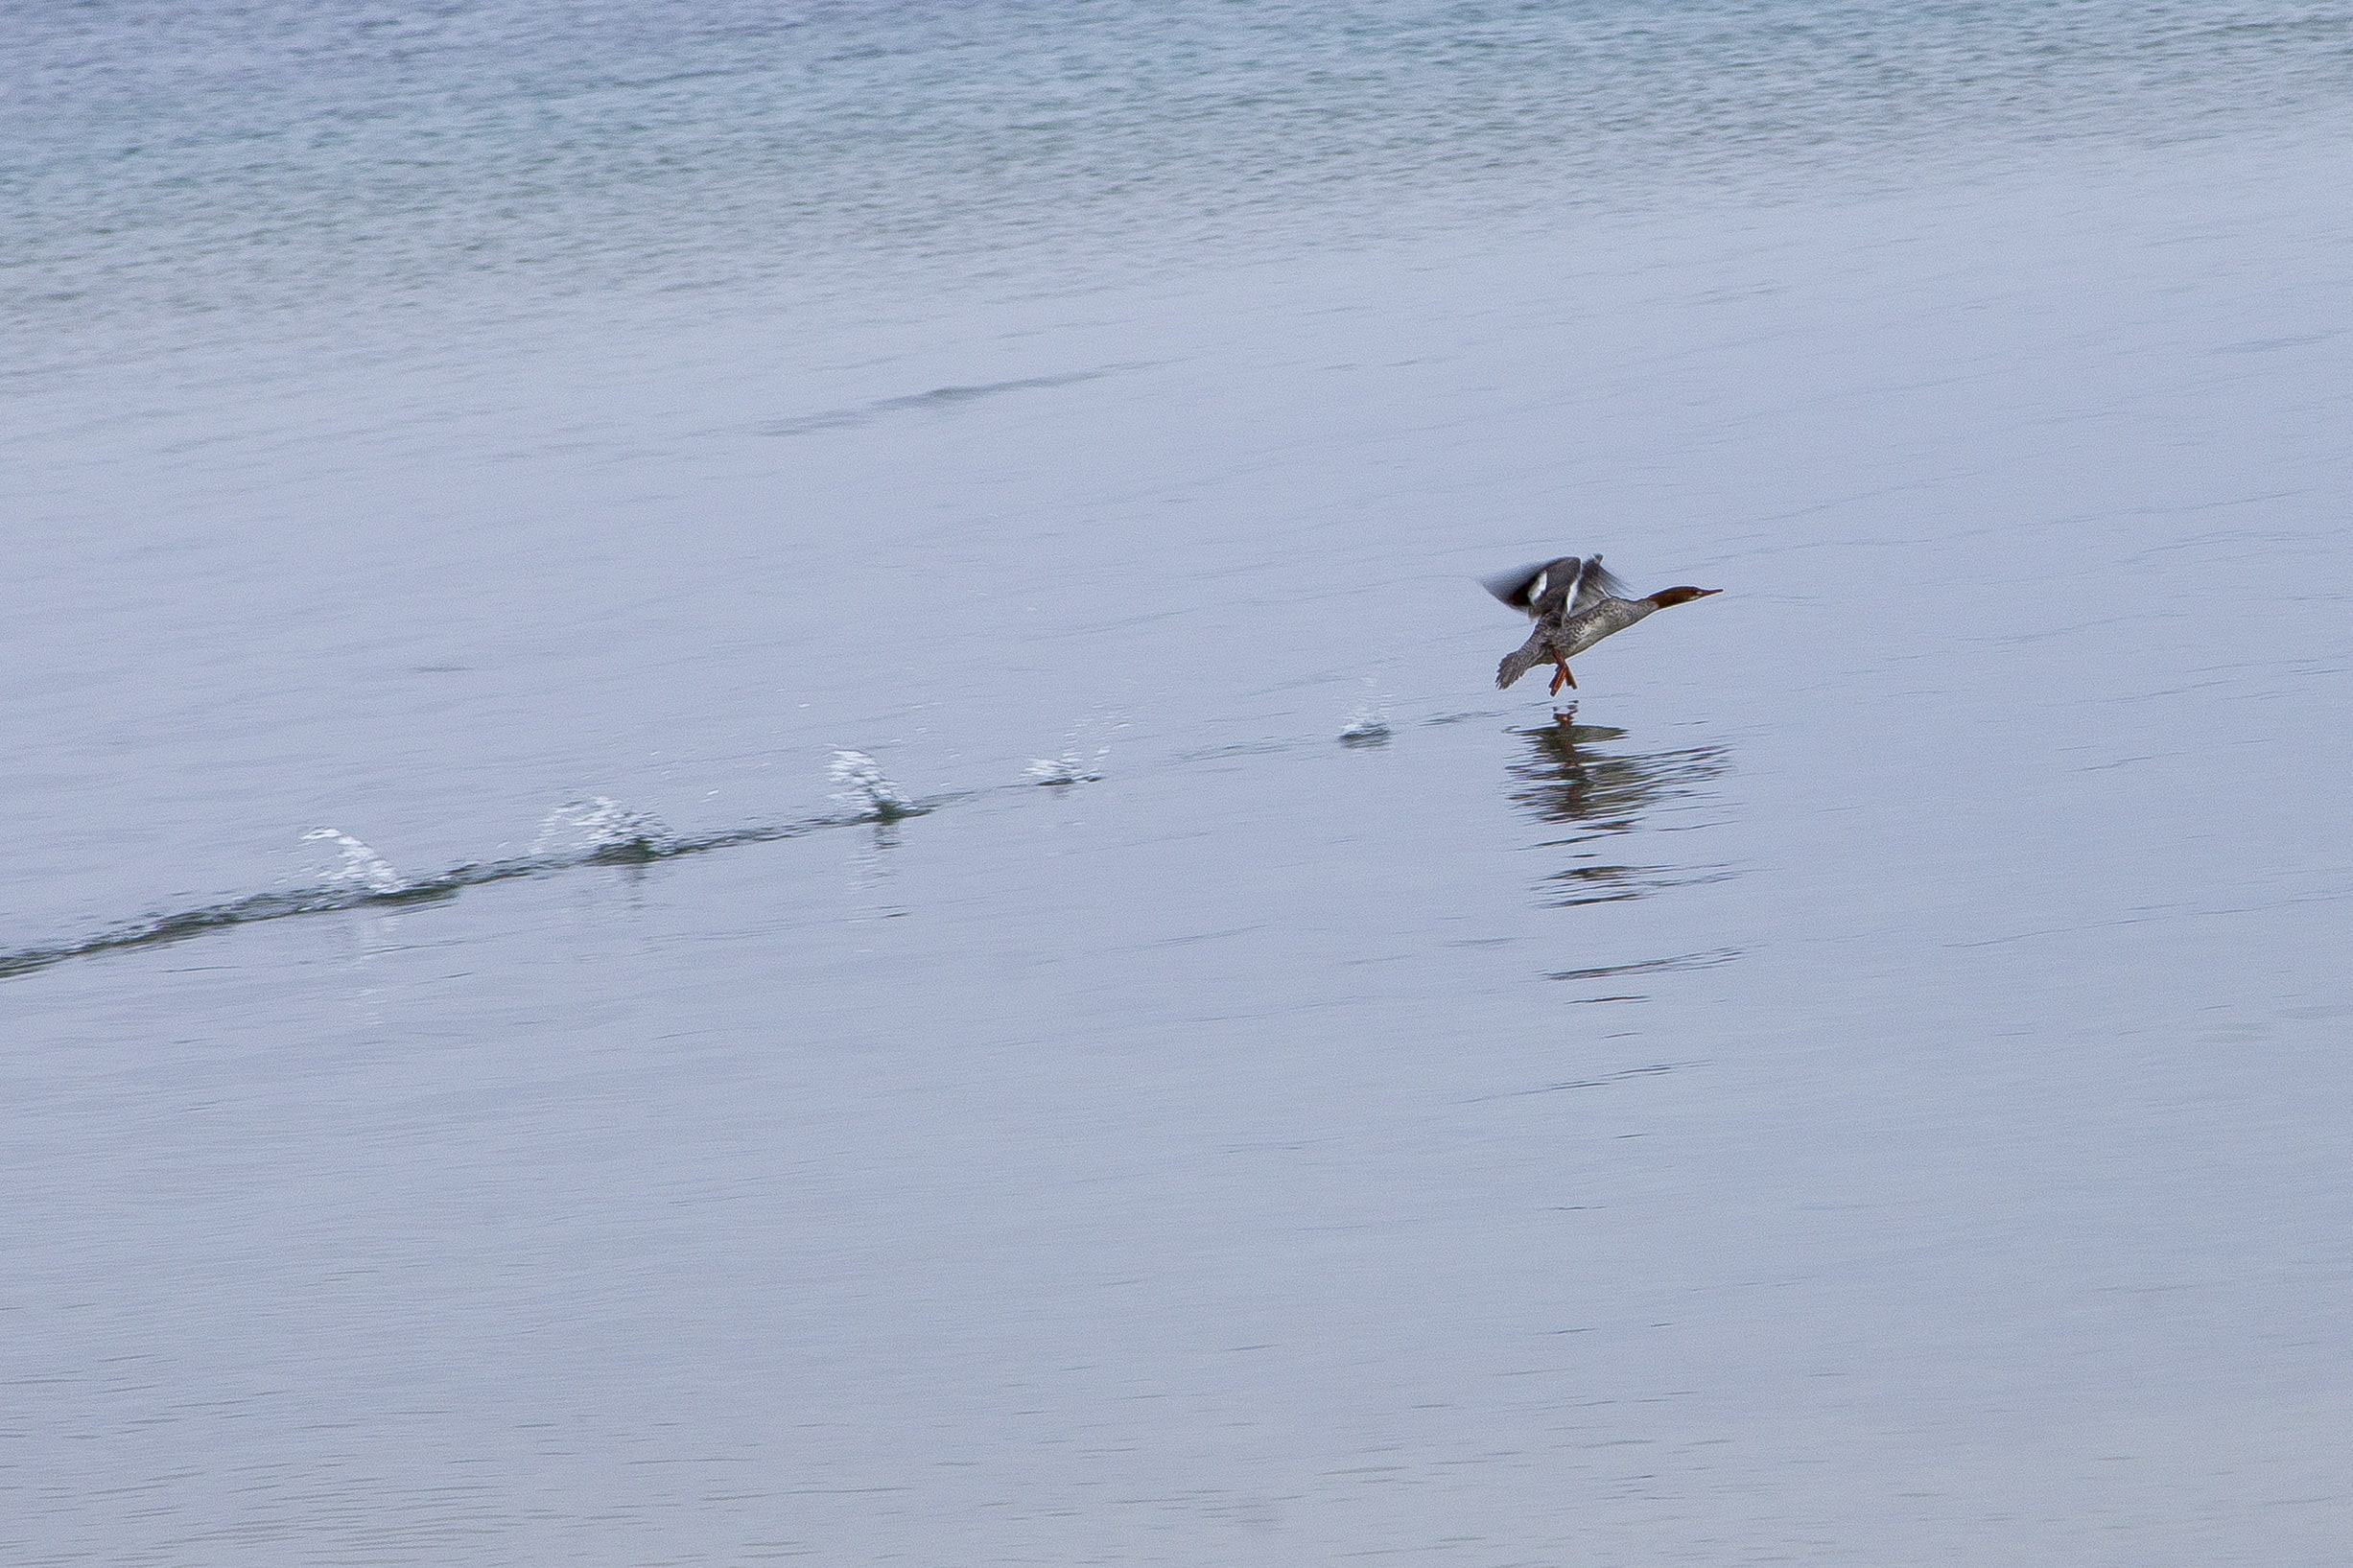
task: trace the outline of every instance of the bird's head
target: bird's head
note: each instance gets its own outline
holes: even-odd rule
[[[1656,608],[1661,609],[1688,602],[1695,599],[1723,592],[1723,591],[1685,586],[1677,586],[1660,591],[1649,597],[1649,601]]]

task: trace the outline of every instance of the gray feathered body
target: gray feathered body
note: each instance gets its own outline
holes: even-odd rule
[[[1659,607],[1648,600],[1605,596],[1574,613],[1540,615],[1527,643],[1500,662],[1496,678],[1498,687],[1507,689],[1537,665],[1572,658],[1655,612]]]

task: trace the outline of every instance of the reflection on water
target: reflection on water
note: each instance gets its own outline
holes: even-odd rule
[[[1644,827],[1667,831],[1704,826],[1704,820],[1660,821],[1705,810],[1717,797],[1709,784],[1730,766],[1726,748],[1717,744],[1643,753],[1613,746],[1627,736],[1621,729],[1577,724],[1570,709],[1556,711],[1553,721],[1518,732],[1529,741],[1526,753],[1509,764],[1514,802],[1542,823],[1565,825],[1572,831],[1537,846],[1547,852],[1564,852],[1567,865],[1545,876],[1546,902],[1562,907],[1633,900],[1663,889],[1724,879],[1731,873],[1716,865],[1641,865],[1625,863],[1629,835]]]

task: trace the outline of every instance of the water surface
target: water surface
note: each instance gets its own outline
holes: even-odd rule
[[[1073,7],[573,9],[101,6],[27,14],[12,64],[8,655],[5,1306],[0,1538],[12,1562],[1024,1562],[1908,1563],[2323,1564],[2344,1537],[2348,860],[2342,846],[2347,330],[2343,16],[2323,7]],[[1524,632],[1472,579],[1550,550],[1600,550],[1639,587],[1721,586],[1586,656],[1573,713],[1490,674]]]

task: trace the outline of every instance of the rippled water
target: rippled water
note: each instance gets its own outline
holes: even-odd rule
[[[2351,23],[2327,6],[352,7],[98,5],[6,11],[7,663],[9,865],[0,907],[2,1556],[13,1562],[1260,1562],[2324,1564],[2344,1539],[2347,861],[2343,817]],[[1474,578],[1547,550],[1599,550],[1638,587],[1722,587],[1581,657],[1573,710],[1490,676],[1525,629]]]
[[[260,318],[327,310],[338,322],[391,311],[527,310],[553,297],[757,288],[768,304],[873,291],[879,273],[927,289],[1086,287],[1192,255],[1251,256],[1396,235],[1401,209],[1425,222],[1543,221],[1567,206],[1658,202],[1696,179],[1799,193],[1826,167],[1884,183],[2056,140],[2162,146],[2341,105],[2353,78],[2353,17],[2329,3],[1981,3],[1894,7],[1829,0],[1317,5],[588,3],[521,0],[420,8],[305,3],[113,3],[10,8],[5,324],[66,345],[34,363],[66,367],[106,347],[145,355],[200,340],[251,350]]]

